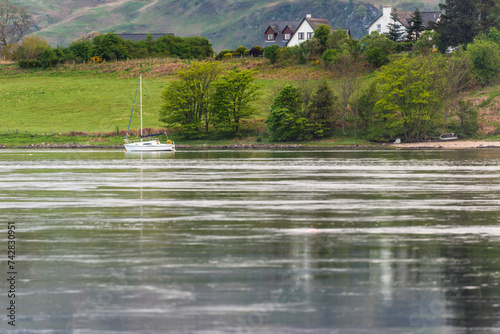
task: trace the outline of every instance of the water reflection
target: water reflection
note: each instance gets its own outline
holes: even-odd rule
[[[94,333],[112,332],[177,333],[181,332],[302,333],[379,333],[494,332],[498,330],[500,229],[497,225],[500,208],[500,164],[497,150],[461,151],[194,151],[171,154],[130,154],[119,151],[2,151],[0,158],[0,218],[17,222],[21,226],[19,237],[21,283],[19,297],[24,306],[19,312],[21,332],[71,332]]]

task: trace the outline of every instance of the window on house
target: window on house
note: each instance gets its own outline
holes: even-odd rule
[[[298,39],[300,40],[304,40],[304,33],[302,32],[300,33],[298,33]]]
[[[380,34],[381,30],[381,24],[377,24],[377,30]]]
[[[274,34],[267,34],[267,40],[269,41],[273,41],[274,39]]]
[[[289,40],[290,38],[290,34],[289,33],[285,33],[284,36],[284,40]]]
[[[313,37],[313,33],[312,32],[308,32],[307,35],[307,39],[311,39]]]

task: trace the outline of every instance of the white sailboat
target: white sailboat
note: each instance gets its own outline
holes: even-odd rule
[[[143,136],[142,110],[142,74],[139,79],[140,95],[140,120],[141,118],[140,134],[141,136],[140,141],[136,141],[132,142],[128,139],[128,130],[124,146],[127,152],[143,152],[164,151],[175,152],[175,144],[172,140],[167,140],[166,143],[161,143],[158,138],[152,138],[160,134],[145,136]],[[143,141],[143,139],[148,137],[152,139],[147,141]],[[131,116],[130,120],[132,119],[133,109],[132,110]],[[129,123],[129,129],[130,127],[130,122]]]

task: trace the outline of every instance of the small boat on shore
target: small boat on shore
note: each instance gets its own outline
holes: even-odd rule
[[[459,138],[453,133],[448,133],[440,135],[440,140],[445,141],[456,140]]]

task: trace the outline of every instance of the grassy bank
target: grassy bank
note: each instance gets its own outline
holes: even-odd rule
[[[129,122],[137,86],[139,74],[143,75],[143,128],[158,129],[164,127],[157,117],[162,104],[161,93],[175,77],[175,71],[190,65],[189,61],[157,59],[136,61],[95,64],[80,64],[59,66],[53,69],[22,70],[14,64],[0,64],[0,96],[2,115],[0,122],[0,145],[17,146],[45,143],[93,143],[97,145],[122,145]],[[234,61],[222,62],[221,66],[228,68],[238,67],[256,70],[256,83],[262,87],[260,98],[253,103],[257,111],[256,119],[251,121],[256,134],[255,138],[246,138],[238,142],[256,141],[257,133],[265,131],[265,126],[262,120],[266,118],[272,100],[283,86],[290,81],[317,82],[328,77],[326,71],[316,66],[307,67],[299,66],[286,69],[267,65],[260,59],[239,59]],[[138,129],[140,125],[139,106],[139,98],[137,95],[131,129]],[[235,141],[193,141],[192,145],[198,145],[219,143],[225,145]],[[83,132],[88,135],[73,136],[72,132]],[[117,131],[121,136],[115,137]]]
[[[2,114],[0,121],[0,145],[11,147],[46,144],[78,143],[82,145],[103,146],[121,146],[128,126],[139,74],[143,74],[143,123],[145,128],[160,129],[164,126],[157,118],[162,102],[161,93],[175,77],[176,70],[189,66],[189,61],[157,59],[136,61],[95,64],[84,64],[66,65],[47,70],[21,70],[14,64],[0,64],[0,107]],[[256,70],[256,83],[262,87],[259,100],[253,103],[258,112],[254,119],[248,122],[248,138],[215,141],[211,140],[187,141],[182,139],[182,144],[194,146],[248,144],[266,144],[265,127],[264,121],[274,98],[285,84],[295,82],[299,88],[327,79],[335,86],[335,82],[324,68],[316,65],[280,67],[271,65],[261,59],[236,59],[222,62],[221,66],[228,68],[237,67]],[[469,92],[464,98],[473,102],[480,112],[480,132],[478,139],[496,139],[500,135],[499,96],[499,86]],[[337,134],[333,138],[300,144],[314,146],[360,146],[373,145],[366,141]],[[139,103],[137,98],[131,129],[138,129],[140,125],[139,112]],[[374,72],[366,71],[363,77],[363,86],[367,86],[375,77]],[[170,133],[171,139],[181,144],[174,134]]]
[[[5,148],[16,148],[20,147],[53,145],[74,144],[84,146],[103,146],[101,147],[118,146],[123,145],[123,138],[119,137],[93,136],[94,135],[82,136],[59,135],[55,134],[44,134],[12,133],[10,134],[0,134],[0,145]]]
[[[26,131],[17,133],[13,132],[0,134],[0,147],[5,148],[36,147],[55,147],[59,146],[64,147],[64,144],[70,144],[76,147],[113,147],[120,148],[124,143],[124,136],[99,133],[81,133],[77,135],[48,133],[39,133]],[[357,147],[376,147],[380,144],[371,143],[363,139],[342,137],[296,143],[294,142],[274,143],[254,137],[247,137],[247,138],[224,140],[212,140],[208,139],[200,140],[180,140],[176,141],[177,146],[194,148],[215,147],[259,146],[276,145],[290,146],[299,144],[304,147],[344,147],[348,146]],[[164,135],[158,135],[160,141],[165,142],[168,138]],[[137,139],[137,137],[131,136],[130,139]]]

